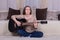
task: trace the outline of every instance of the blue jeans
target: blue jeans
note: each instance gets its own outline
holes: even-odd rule
[[[26,32],[25,30],[21,29],[22,30],[18,30],[17,33],[22,36],[26,37],[30,36],[31,37],[42,37],[43,35],[43,33],[39,31],[35,31],[31,33]]]

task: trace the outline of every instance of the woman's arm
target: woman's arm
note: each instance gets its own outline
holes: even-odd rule
[[[38,24],[36,18],[37,17],[33,17],[34,25],[35,28],[38,28]]]
[[[35,28],[38,28],[38,25],[37,20],[35,20],[34,25]]]
[[[23,15],[13,15],[12,14],[11,19],[14,20],[17,25],[20,26],[21,23],[20,22],[16,20],[16,18],[21,19],[19,18],[23,18]]]
[[[24,16],[22,15],[12,15],[11,18],[13,20],[16,22],[17,21],[16,18],[19,19],[24,18]]]

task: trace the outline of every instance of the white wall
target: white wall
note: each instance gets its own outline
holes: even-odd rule
[[[8,10],[7,1],[8,0],[0,0],[0,12],[4,12]]]
[[[8,7],[15,9],[17,9],[17,1],[15,0],[8,0]]]
[[[28,5],[32,7],[33,8],[40,8],[40,1],[38,0],[26,0],[24,4],[24,6]]]
[[[17,1],[15,0],[0,0],[0,12],[7,12],[9,7],[14,9],[18,9],[17,5]]]
[[[48,0],[48,10],[51,11],[60,11],[60,6],[59,3],[60,5],[60,0]]]
[[[35,8],[43,8],[47,5],[46,4],[45,2],[48,0],[43,1],[45,0],[27,0],[30,2],[25,2],[27,1],[25,0],[0,0],[0,12],[3,11],[7,11],[9,7],[13,8],[14,9],[18,9],[23,7],[24,1],[26,6],[26,3],[29,5],[32,5],[34,9]],[[19,1],[20,1],[20,2],[19,3]],[[19,5],[20,5],[20,6],[19,7]]]
[[[21,3],[20,8],[22,8],[26,5],[29,5],[33,7],[34,8],[47,8],[47,0],[22,0],[24,1],[21,0],[20,3]],[[23,7],[23,5],[24,5],[24,6]]]

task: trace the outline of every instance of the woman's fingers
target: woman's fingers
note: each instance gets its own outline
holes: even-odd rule
[[[21,22],[17,21],[17,26],[21,26]]]

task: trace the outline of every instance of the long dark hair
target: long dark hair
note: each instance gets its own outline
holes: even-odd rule
[[[32,14],[32,11],[30,6],[26,6],[25,6],[23,10],[23,15],[25,15],[26,14],[25,9],[26,11],[26,7],[29,7],[30,9],[30,14]]]

